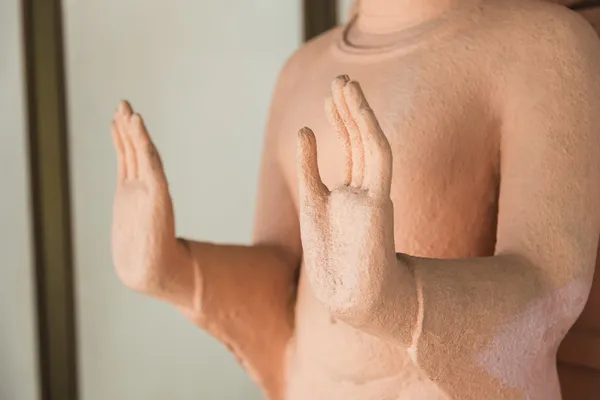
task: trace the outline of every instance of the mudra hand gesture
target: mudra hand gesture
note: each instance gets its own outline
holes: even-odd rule
[[[390,145],[383,132],[358,83],[342,75],[332,83],[332,96],[326,101],[326,111],[330,122],[339,133],[346,152],[346,179],[340,187],[330,190],[322,183],[317,162],[317,149],[315,136],[309,128],[302,128],[298,135],[298,161],[300,208],[300,224],[306,270],[316,296],[335,316],[354,325],[364,325],[381,302],[380,297],[388,290],[385,286],[394,270],[395,258],[392,202],[390,196],[392,165],[392,157]]]

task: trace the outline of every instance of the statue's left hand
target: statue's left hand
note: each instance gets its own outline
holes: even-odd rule
[[[346,153],[346,178],[344,184],[331,191],[323,184],[318,170],[316,140],[310,128],[303,128],[298,135],[298,163],[300,206],[300,224],[306,272],[316,297],[327,307],[334,316],[353,324],[363,324],[380,304],[395,263],[393,228],[393,210],[390,194],[392,167],[392,157],[390,145],[383,132],[358,83],[341,76],[332,83],[332,95],[327,101],[326,109],[330,123],[339,131]]]

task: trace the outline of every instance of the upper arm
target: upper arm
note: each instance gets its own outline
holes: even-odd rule
[[[285,112],[285,104],[294,83],[295,68],[295,56],[292,56],[285,65],[279,76],[271,103],[264,141],[260,170],[253,239],[254,244],[267,245],[274,245],[280,247],[294,257],[299,264],[301,256],[301,246],[299,224],[299,220],[291,193],[280,164],[278,152],[282,118]]]
[[[600,43],[590,27],[572,13],[565,11],[557,14],[549,32],[537,32],[530,38],[525,38],[513,65],[507,69],[501,90],[504,107],[501,137],[501,178],[496,252],[522,255],[529,264],[541,269],[543,278],[555,288],[566,287],[573,282],[583,282],[576,297],[587,296],[594,269],[600,229]]]

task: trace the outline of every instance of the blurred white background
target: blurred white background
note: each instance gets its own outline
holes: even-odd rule
[[[0,175],[0,193],[2,205],[0,209],[0,394],[0,400],[33,400],[38,398],[38,380],[33,271],[33,250],[31,233],[29,181],[25,93],[25,77],[21,36],[22,30],[20,15],[21,2],[17,0],[1,0],[0,5],[0,127],[0,159],[2,163]]]
[[[172,307],[131,292],[122,286],[114,273],[110,253],[110,229],[116,165],[109,129],[112,114],[120,99],[125,98],[146,118],[149,129],[163,158],[175,205],[178,234],[205,241],[248,243],[251,236],[260,155],[268,108],[278,73],[287,57],[301,44],[301,1],[264,0],[223,2],[218,0],[154,2],[139,0],[87,0],[64,2],[71,180],[72,184],[79,364],[82,400],[260,399],[260,393],[225,347],[186,320]]]
[[[338,19],[340,23],[345,23],[348,21],[351,8],[354,3],[358,1],[359,0],[338,0]]]

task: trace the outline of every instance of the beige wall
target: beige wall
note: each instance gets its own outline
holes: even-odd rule
[[[21,35],[20,0],[1,0],[0,5],[0,127],[0,159],[2,163],[0,175],[0,381],[0,400],[31,400],[38,399],[38,380],[33,279],[32,243],[29,213],[30,209],[25,102],[25,78],[23,70],[23,47]]]
[[[338,2],[338,19],[340,23],[345,23],[348,21],[350,12],[352,6],[357,0],[337,0]]]
[[[115,158],[109,134],[109,121],[120,98],[127,98],[144,115],[163,158],[173,195],[179,234],[203,240],[247,243],[250,238],[260,152],[268,105],[277,74],[285,59],[301,43],[300,0],[209,1],[85,0],[64,1],[66,39],[71,167],[73,203],[80,373],[82,400],[260,399],[258,391],[225,348],[187,321],[169,306],[128,291],[117,281],[111,262],[109,241],[112,199],[115,180]]]

